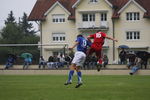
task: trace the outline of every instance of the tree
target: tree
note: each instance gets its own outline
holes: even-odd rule
[[[10,24],[16,24],[15,18],[13,14],[13,11],[10,11],[10,15],[9,13],[8,16],[7,20],[5,20],[5,25],[12,23]]]
[[[9,15],[8,13],[8,17],[5,21],[5,25],[1,31],[0,32],[0,44],[37,44],[39,40],[39,36],[37,36],[34,34],[35,32],[33,28],[33,25],[27,21],[27,15],[24,13],[23,17],[20,19],[18,23],[15,20],[15,18],[12,11],[11,10]],[[37,63],[39,56],[39,51],[37,46],[31,47],[32,46],[28,46],[24,47],[1,47],[0,50],[0,56],[1,58],[0,63],[4,63],[5,60],[8,54],[14,54],[19,55],[24,52],[28,52],[32,53],[35,58],[34,57],[34,61],[36,61]]]
[[[18,26],[15,20],[15,18],[13,14],[13,11],[10,11],[10,14],[8,14],[8,17],[5,21],[5,27],[3,27],[3,28],[0,33],[1,33],[2,40],[1,38],[1,40],[5,43],[19,43],[19,42],[22,38],[21,30]]]
[[[2,29],[1,34],[2,40],[6,41],[4,42],[7,43],[19,43],[19,41],[23,38],[23,34],[21,34],[21,31],[16,24],[8,23],[10,24],[8,24]]]
[[[33,24],[28,22],[30,21],[27,20],[27,14],[25,13],[24,12],[23,16],[20,21],[21,28],[23,32],[26,36],[29,35],[33,35],[35,32],[35,30],[33,30]]]

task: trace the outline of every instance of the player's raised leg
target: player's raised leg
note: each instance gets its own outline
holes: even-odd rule
[[[97,50],[99,51],[96,51],[96,55],[98,58],[97,67],[97,71],[101,71],[100,70],[102,66],[102,62],[103,62],[101,55],[103,54],[101,54],[101,50]]]

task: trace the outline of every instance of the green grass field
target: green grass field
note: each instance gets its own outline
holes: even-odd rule
[[[38,75],[28,76],[19,76],[1,75],[0,78],[0,100],[150,100],[150,76],[83,76],[84,85],[77,89],[75,87],[77,80],[76,76],[74,76],[74,80],[72,84],[68,86],[64,86],[64,82],[66,81],[67,77],[68,76],[53,76],[49,75],[49,76],[42,75],[36,76]]]

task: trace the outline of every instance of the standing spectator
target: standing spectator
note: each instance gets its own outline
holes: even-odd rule
[[[8,69],[13,66],[14,62],[15,62],[15,58],[10,55],[9,56],[6,62],[5,69]]]
[[[31,57],[27,55],[26,59],[25,57],[24,60],[23,69],[28,69],[29,65],[33,62],[32,61]]]
[[[135,62],[135,64],[132,68],[130,73],[128,74],[132,75],[140,69],[142,61],[142,59],[138,57],[136,57],[135,60],[134,64]]]
[[[122,50],[119,54],[120,62],[120,64],[126,64],[126,52],[123,47]]]
[[[103,60],[104,64],[103,62],[103,65],[105,69],[107,64],[108,66],[108,62],[109,60],[107,56],[108,55],[104,55]]]
[[[40,69],[42,65],[45,70],[46,62],[43,57],[44,56],[40,56],[39,61],[39,69]]]
[[[144,64],[144,68],[147,69],[147,66],[148,60],[150,57],[149,58],[149,54],[150,53],[147,52],[143,53],[141,58],[142,60],[141,67],[141,69]]]

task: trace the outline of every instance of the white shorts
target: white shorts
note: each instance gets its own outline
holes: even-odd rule
[[[72,61],[73,64],[77,64],[75,65],[78,66],[82,67],[86,58],[86,54],[80,51],[77,51],[74,55],[74,57]]]

